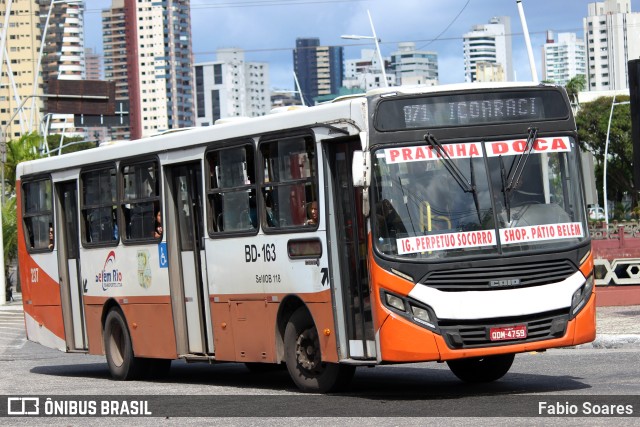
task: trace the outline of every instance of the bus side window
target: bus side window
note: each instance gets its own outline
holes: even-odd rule
[[[311,136],[298,136],[262,142],[260,148],[264,170],[264,176],[261,185],[265,214],[264,224],[265,228],[302,227],[312,225],[308,221],[308,208],[310,203],[318,200],[315,142]]]
[[[277,206],[274,206],[274,199],[272,194],[274,190],[272,187],[266,187],[262,189],[265,208],[266,222],[268,227],[276,227],[279,225],[278,221],[277,210]]]
[[[156,160],[148,160],[128,165],[124,165],[121,169],[123,187],[123,198],[120,203],[122,209],[125,228],[123,236],[125,240],[147,241],[152,242],[159,240],[155,235],[155,214],[161,205],[159,187],[158,165]]]
[[[254,149],[252,144],[244,144],[239,146],[211,151],[207,153],[207,159],[209,166],[209,175],[207,192],[209,219],[209,234],[225,232],[257,232],[257,221],[256,188],[254,156]]]
[[[116,212],[117,198],[116,169],[114,164],[86,171],[81,173],[81,211],[83,235],[82,239],[84,243],[97,244],[117,245],[118,239],[117,217]]]
[[[28,249],[36,251],[49,251],[54,249],[49,246],[50,242],[49,235],[50,227],[53,223],[52,196],[52,187],[51,180],[47,178],[24,183],[23,188],[25,201],[24,206],[23,217],[26,232],[25,237]]]

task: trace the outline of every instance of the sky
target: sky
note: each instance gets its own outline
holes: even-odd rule
[[[383,56],[388,56],[396,50],[399,42],[414,41],[417,48],[438,52],[440,84],[464,82],[464,70],[462,36],[475,25],[487,23],[494,16],[510,16],[513,36],[513,62],[517,81],[531,80],[531,73],[520,20],[516,0],[191,0],[192,46],[195,63],[215,60],[215,50],[223,48],[240,48],[245,50],[245,61],[269,62],[270,74],[270,87],[280,89],[293,90],[293,50],[297,37],[319,37],[321,45],[344,46],[344,59],[359,58],[361,49],[374,49],[373,40],[346,40],[339,37],[344,34],[371,36],[372,32],[367,13],[369,9]],[[582,23],[590,0],[522,0],[530,35],[539,78],[542,79],[540,56],[548,29],[557,32],[576,32],[582,38]],[[86,0],[85,25],[85,46],[102,53],[100,10],[110,7],[112,0]],[[635,5],[632,0],[632,10],[636,11]]]

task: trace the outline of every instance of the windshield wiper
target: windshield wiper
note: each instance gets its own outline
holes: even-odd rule
[[[471,180],[468,180],[464,175],[462,171],[458,168],[442,145],[430,132],[424,135],[425,142],[426,141],[440,157],[446,169],[465,193],[472,193],[480,224],[482,222],[475,180],[475,175],[473,165],[473,158],[470,157],[470,166]]]
[[[478,216],[479,224],[483,223],[482,222],[481,214],[478,197],[475,176],[473,162],[473,158],[471,157],[469,158],[470,162],[470,166],[469,164],[470,169],[471,185],[474,202],[476,209],[477,214]]]
[[[507,222],[511,222],[510,215],[510,200],[513,190],[517,189],[521,183],[520,180],[529,157],[530,157],[535,141],[537,137],[538,129],[532,126],[528,128],[528,134],[526,144],[524,150],[512,164],[507,175],[505,172],[503,157],[499,155],[502,185],[502,190],[504,198],[505,209],[507,213]]]

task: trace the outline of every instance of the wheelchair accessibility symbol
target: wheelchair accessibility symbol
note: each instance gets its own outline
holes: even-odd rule
[[[168,266],[168,256],[166,242],[162,242],[158,245],[159,255],[159,267],[162,268],[167,268]]]

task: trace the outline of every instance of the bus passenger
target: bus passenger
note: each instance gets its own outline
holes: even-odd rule
[[[319,214],[318,209],[318,205],[316,201],[309,203],[309,208],[307,214],[309,218],[305,223],[305,225],[316,225],[318,224]]]
[[[154,238],[159,239],[161,239],[163,234],[162,220],[161,217],[161,210],[157,209],[155,216]]]
[[[54,245],[54,232],[52,224],[49,224],[49,240],[48,249],[51,250],[53,249]]]

